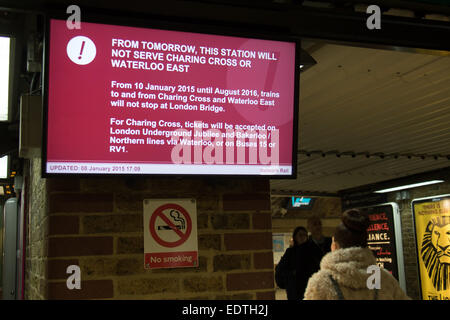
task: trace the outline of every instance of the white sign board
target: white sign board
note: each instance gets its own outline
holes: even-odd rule
[[[149,269],[158,268],[198,267],[198,249],[197,222],[196,199],[146,199],[144,202],[144,246],[145,268]]]

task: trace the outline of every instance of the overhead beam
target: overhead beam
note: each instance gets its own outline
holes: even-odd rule
[[[273,33],[300,38],[315,38],[336,41],[388,46],[450,51],[450,42],[446,41],[450,34],[450,22],[382,15],[380,30],[369,30],[366,26],[367,14],[340,9],[324,9],[310,8],[294,4],[272,3],[262,2],[262,4],[252,6],[247,2],[233,4],[201,1],[183,1],[167,0],[158,2],[134,0],[122,1],[114,0],[106,2],[97,0],[83,0],[76,3],[82,8],[82,19],[85,14],[94,13],[112,16],[118,19],[123,17],[131,22],[135,19],[145,18],[149,25],[158,21],[174,22],[203,28],[205,32],[219,28],[245,29],[267,33]],[[73,3],[69,1],[57,0],[6,0],[1,2],[0,7],[31,12],[40,12],[65,14],[66,7]]]
[[[388,188],[414,183],[438,179],[442,179],[446,181],[450,181],[450,167],[443,168],[411,175],[386,181],[369,184],[363,186],[341,190],[337,193],[342,197],[357,193],[371,193],[376,190]]]

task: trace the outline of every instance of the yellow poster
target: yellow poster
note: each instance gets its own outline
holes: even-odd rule
[[[446,195],[428,199],[422,199],[414,200],[412,204],[413,208],[417,250],[422,299],[427,300],[450,300],[450,195]]]

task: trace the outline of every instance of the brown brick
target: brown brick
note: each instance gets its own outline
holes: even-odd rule
[[[148,197],[144,195],[139,193],[116,193],[114,197],[114,199],[116,210],[120,211],[131,212],[143,212],[143,200]]]
[[[55,300],[60,300],[69,299],[73,300],[84,299],[102,299],[110,298],[114,297],[114,293],[113,284],[112,280],[89,280],[85,281],[81,280],[81,289],[76,289],[68,290],[66,282],[50,283],[47,284],[48,292],[48,299]]]
[[[245,193],[249,192],[251,193],[255,192],[255,187],[252,181],[257,181],[252,179],[248,179],[244,177],[237,179],[231,179],[228,177],[218,177],[213,180],[214,181],[212,187],[212,192],[215,191],[221,193],[227,193],[231,190],[239,190],[239,192]]]
[[[110,176],[108,177],[102,176],[104,177],[98,177],[85,179],[81,179],[80,183],[82,192],[87,193],[105,193],[124,192],[125,188],[123,187],[124,183],[124,178],[118,178]]]
[[[51,257],[78,256],[101,255],[108,255],[113,253],[113,237],[65,237],[63,238],[50,238],[48,245],[48,256]]]
[[[142,179],[142,177],[131,177],[125,179],[124,183],[126,187],[127,188],[132,191],[143,191],[147,189],[148,187],[148,183],[147,179]]]
[[[221,250],[221,236],[217,234],[206,234],[204,235],[199,235],[198,238],[198,249],[201,250],[206,250],[210,249],[217,250]]]
[[[95,258],[83,259],[80,266],[83,274],[93,277],[117,276],[130,275],[141,274],[145,272],[144,268],[143,259],[135,257],[137,258],[123,258],[119,259],[115,258]]]
[[[187,192],[185,190],[189,190],[196,193],[201,192],[202,188],[201,187],[201,180],[191,179],[178,177],[174,177],[169,179],[161,178],[152,178],[148,180],[148,188],[154,193],[159,193],[169,195],[166,197],[170,198],[169,194],[170,195],[174,195]]]
[[[79,232],[79,216],[56,216],[52,215],[48,217],[49,221],[48,231],[50,236],[51,235],[76,234],[80,233]]]
[[[260,232],[258,233],[229,233],[224,235],[224,241],[226,250],[260,250],[265,249],[272,250],[272,233],[266,232]]]
[[[272,229],[272,218],[270,213],[262,213],[258,212],[252,214],[252,219],[253,229]]]
[[[275,300],[275,291],[273,290],[271,291],[257,292],[256,295],[256,299],[259,300]]]
[[[207,229],[208,227],[209,215],[207,214],[198,214],[197,217],[197,225],[198,229]]]
[[[178,279],[172,278],[156,278],[152,279],[143,278],[139,279],[124,279],[119,280],[117,285],[118,289],[120,295],[143,295],[147,294],[168,293],[174,293],[179,292],[179,284]]]
[[[213,211],[218,210],[219,206],[219,196],[214,194],[215,192],[216,191],[212,191],[209,193],[205,193],[204,191],[200,191],[196,196],[193,196],[196,198],[197,210],[202,211]]]
[[[72,193],[68,194],[54,194],[50,195],[49,202],[49,213],[62,212],[111,212],[113,209],[113,201],[112,194],[89,194]]]
[[[115,275],[115,273],[117,262],[115,259],[109,258],[90,258],[88,259],[82,259],[80,266],[82,275],[90,277],[102,277]]]
[[[226,280],[227,284],[226,287],[228,291],[239,290],[245,290],[268,289],[274,289],[274,274],[271,270],[270,272],[257,272],[241,273],[237,273],[227,274],[227,278]]]
[[[215,291],[223,291],[223,282],[222,277],[218,276],[214,277],[196,276],[195,277],[191,277],[183,280],[183,287],[185,291],[190,292],[194,292]]]
[[[116,275],[120,276],[127,275],[132,275],[139,274],[147,272],[146,271],[144,267],[144,262],[142,258],[123,258],[125,259],[120,259],[117,261],[116,270]]]
[[[271,208],[270,197],[269,193],[248,193],[244,194],[223,194],[223,209],[226,211],[231,211],[254,210],[270,210]]]
[[[254,262],[254,268],[257,269],[266,269],[273,268],[274,266],[273,253],[271,250],[270,252],[266,252],[256,253],[253,254]]]
[[[225,255],[221,254],[223,255],[218,255],[214,256],[213,264],[214,268],[214,272],[221,271],[226,271],[240,269],[250,269],[250,254],[231,254]]]
[[[65,260],[47,260],[47,278],[51,280],[62,279],[67,279],[70,275],[66,273],[67,269],[68,266],[73,265],[79,265],[79,260],[77,259],[69,259]]]
[[[143,253],[144,251],[144,243],[143,236],[139,237],[119,237],[117,241],[117,253],[119,254],[136,253]]]
[[[49,192],[54,192],[61,191],[65,192],[69,191],[73,191],[75,192],[80,191],[80,179],[75,177],[66,177],[62,178],[48,178],[47,181],[47,187]]]
[[[231,214],[211,214],[211,222],[214,229],[249,229],[249,214],[235,214],[229,213]]]
[[[137,232],[143,230],[143,220],[142,215],[128,214],[130,215],[100,215],[86,216],[82,217],[83,233],[89,234],[100,233],[132,232]]]

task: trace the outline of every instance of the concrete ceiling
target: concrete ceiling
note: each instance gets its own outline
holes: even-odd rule
[[[450,167],[450,56],[444,52],[440,55],[365,48],[319,43],[306,42],[303,46],[318,63],[303,73],[300,78],[300,88],[297,179],[271,180],[272,194],[301,192],[330,193],[443,168]]]

